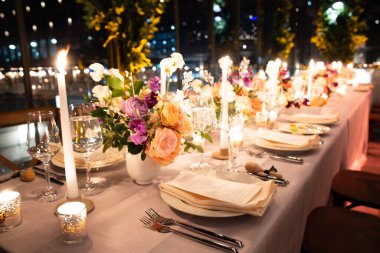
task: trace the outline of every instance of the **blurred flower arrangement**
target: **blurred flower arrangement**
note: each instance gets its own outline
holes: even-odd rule
[[[103,66],[95,62],[89,67],[91,71],[89,75],[97,82],[102,81],[107,85],[96,85],[92,91],[99,108],[93,112],[93,116],[99,117],[102,121],[102,130],[104,138],[104,151],[112,146],[121,150],[126,146],[130,154],[141,154],[141,159],[145,161],[146,155],[150,156],[153,160],[162,165],[166,165],[172,162],[180,152],[181,141],[182,137],[190,136],[192,132],[191,124],[189,119],[180,106],[166,98],[161,98],[159,94],[160,84],[160,79],[157,77],[152,78],[145,84],[139,80],[134,82],[131,75],[126,71],[125,77],[116,69],[110,69],[106,72]],[[193,148],[196,146],[190,142],[185,141],[185,145]]]
[[[228,75],[228,79],[227,88],[228,92],[229,112],[229,116],[235,116],[241,114],[246,120],[250,120],[256,113],[256,112],[261,110],[262,102],[258,99],[257,92],[262,89],[264,83],[259,74],[255,76],[252,68],[248,59],[244,57],[239,66],[237,67],[232,67],[231,71]],[[211,85],[214,98],[214,102],[216,106],[216,112],[217,118],[219,118],[221,109],[221,79],[219,81]]]

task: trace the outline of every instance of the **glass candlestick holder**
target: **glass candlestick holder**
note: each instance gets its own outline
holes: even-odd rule
[[[57,214],[62,234],[62,241],[67,244],[75,244],[83,242],[87,237],[86,220],[86,216],[87,212],[85,204],[81,202],[67,202],[58,207]]]

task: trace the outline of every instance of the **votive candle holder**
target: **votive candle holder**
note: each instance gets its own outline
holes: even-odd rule
[[[62,236],[62,241],[67,244],[75,244],[83,242],[87,238],[86,219],[87,212],[85,204],[81,202],[73,201],[75,202],[67,202],[61,205],[57,209],[57,214],[61,230]]]
[[[0,231],[7,231],[21,224],[22,220],[21,215],[21,196],[19,192],[13,191],[4,191],[0,192]]]

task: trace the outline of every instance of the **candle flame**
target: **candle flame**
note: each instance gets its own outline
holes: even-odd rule
[[[66,59],[68,51],[68,49],[64,50],[62,50],[58,52],[57,56],[57,60],[56,62],[58,71],[63,72],[65,69],[67,60]]]

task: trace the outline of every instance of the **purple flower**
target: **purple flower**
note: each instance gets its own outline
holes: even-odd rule
[[[157,92],[160,88],[160,78],[156,76],[152,78],[148,81],[148,84],[147,84],[152,92]]]
[[[149,109],[153,108],[157,103],[158,102],[157,98],[157,94],[152,92],[151,93],[147,95],[144,97],[144,101],[147,105]]]
[[[149,112],[149,110],[145,102],[135,97],[133,97],[122,101],[121,104],[122,111],[130,117],[133,118],[141,118],[147,116]]]
[[[309,106],[309,99],[305,98],[302,104],[306,106]]]
[[[147,135],[146,122],[143,120],[139,119],[135,119],[130,121],[129,126],[130,130],[134,132],[134,133],[130,135],[130,138],[132,142],[136,145],[138,145],[145,144],[145,143],[147,139]]]

